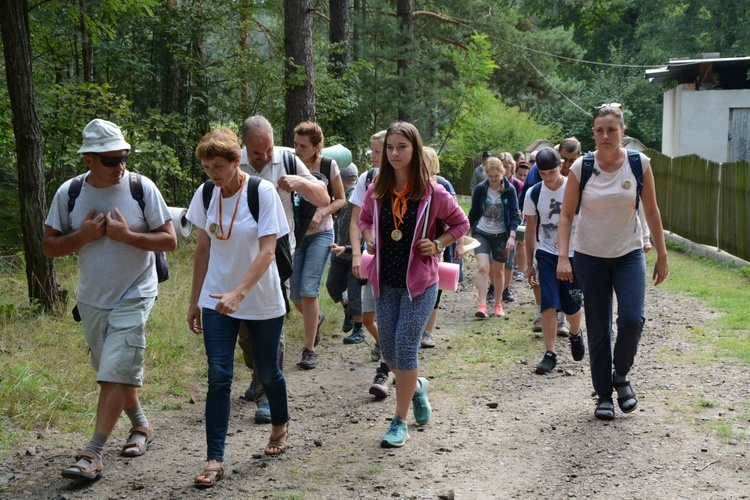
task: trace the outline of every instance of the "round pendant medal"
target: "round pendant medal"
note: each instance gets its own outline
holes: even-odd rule
[[[212,234],[216,234],[218,230],[218,224],[216,223],[211,223],[209,226],[209,232]]]
[[[403,235],[401,231],[397,229],[396,229],[391,232],[391,238],[395,241],[399,241],[402,239]]]
[[[630,189],[632,184],[631,183],[629,180],[625,180],[622,184],[623,189],[628,190]]]

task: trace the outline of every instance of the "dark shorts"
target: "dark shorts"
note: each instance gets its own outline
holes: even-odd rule
[[[558,311],[562,311],[566,314],[574,314],[580,310],[583,304],[583,294],[574,274],[574,282],[558,280],[557,273],[558,256],[537,249],[535,253],[537,264],[537,276],[541,289],[541,310],[554,309]]]
[[[486,254],[490,255],[491,259],[497,262],[505,263],[507,260],[504,253],[508,237],[507,233],[503,233],[491,235],[474,230],[473,237],[479,241],[480,245],[474,250],[475,254]]]

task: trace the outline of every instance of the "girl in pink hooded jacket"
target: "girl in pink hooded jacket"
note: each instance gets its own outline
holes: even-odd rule
[[[444,248],[468,232],[469,225],[467,217],[451,195],[436,183],[431,181],[423,157],[421,136],[413,124],[398,121],[388,128],[385,141],[386,151],[378,176],[368,190],[360,215],[360,225],[368,252],[375,255],[366,273],[376,295],[376,308],[382,353],[385,361],[396,376],[396,411],[390,426],[380,444],[384,447],[401,447],[409,437],[405,420],[410,404],[414,404],[414,416],[418,425],[427,424],[431,415],[431,408],[427,398],[428,383],[426,378],[418,376],[418,349],[421,336],[434,306],[438,289],[438,262]],[[438,228],[446,229],[438,238]]]

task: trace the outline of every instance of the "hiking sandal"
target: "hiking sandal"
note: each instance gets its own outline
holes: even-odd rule
[[[597,419],[604,420],[614,420],[615,416],[614,407],[613,403],[611,399],[602,399],[600,398],[597,403],[594,414]]]
[[[76,462],[82,459],[85,459],[89,461],[89,465],[84,467],[77,464],[77,463],[61,471],[61,475],[66,478],[79,480],[92,481],[101,477],[103,473],[103,465],[101,459],[97,458],[94,454],[88,451],[84,451],[75,456]]]
[[[631,413],[638,407],[638,400],[635,393],[632,388],[630,381],[627,379],[622,382],[613,382],[613,386],[617,392],[618,397],[617,399],[620,410],[624,413]],[[614,380],[614,373],[613,378]]]
[[[135,426],[130,429],[128,436],[128,441],[123,446],[119,455],[126,457],[135,457],[143,455],[148,448],[148,445],[154,440],[154,433],[153,428],[149,427]],[[133,438],[134,434],[142,435],[146,438],[146,442],[134,441]]]

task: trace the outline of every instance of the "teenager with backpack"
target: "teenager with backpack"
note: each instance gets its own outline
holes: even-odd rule
[[[644,210],[657,254],[652,277],[656,286],[668,276],[668,261],[659,208],[657,204],[653,174],[648,157],[640,153],[628,151],[620,145],[626,128],[621,107],[614,102],[595,107],[593,126],[596,151],[577,160],[572,166],[565,192],[558,229],[559,251],[557,278],[573,282],[573,266],[585,296],[585,311],[592,382],[598,398],[594,414],[597,419],[610,420],[616,418],[612,396],[616,390],[619,409],[625,414],[636,410],[638,400],[628,377],[634,362],[645,321],[645,299],[646,265],[642,240],[642,230],[637,211]],[[580,204],[580,208],[573,243],[573,265],[568,256],[572,222]],[[617,332],[614,349],[612,343],[613,291],[617,298]]]
[[[277,266],[273,265],[277,239],[288,235],[289,229],[280,198],[270,182],[251,177],[240,169],[240,149],[236,135],[230,129],[222,128],[205,135],[196,148],[196,155],[213,185],[204,184],[198,188],[189,207],[187,217],[199,230],[187,320],[190,330],[203,336],[208,365],[208,389],[205,407],[205,419],[207,450],[206,466],[194,480],[195,487],[204,488],[213,486],[225,473],[223,462],[231,406],[230,401],[235,349],[240,323],[245,324],[252,344],[254,370],[264,389],[269,402],[272,428],[265,454],[276,455],[286,452],[289,417],[286,383],[278,362],[279,347],[286,310]],[[203,190],[211,188],[212,194],[208,209],[204,209]],[[258,214],[252,213],[249,199],[250,193],[257,198]]]
[[[582,301],[583,297],[577,281],[557,280],[557,269],[559,249],[557,228],[567,180],[560,172],[561,158],[557,151],[550,147],[538,152],[536,166],[542,181],[530,189],[524,204],[523,213],[527,219],[526,257],[528,264],[526,271],[530,285],[539,282],[541,289],[541,323],[544,341],[545,352],[541,361],[536,365],[535,370],[537,374],[548,374],[557,366],[557,357],[555,343],[558,332],[557,312],[561,311],[567,316],[574,334],[570,335],[571,351],[574,361],[582,361],[585,351],[583,335],[580,329]]]
[[[371,351],[371,361],[379,362],[373,382],[370,386],[368,392],[377,398],[382,399],[388,396],[394,377],[387,364],[382,358],[378,329],[376,321],[375,299],[371,283],[367,282],[362,289],[362,314],[364,326],[374,339],[374,345]],[[351,242],[361,242],[361,232],[359,226],[359,218],[367,190],[374,181],[381,165],[384,151],[386,130],[382,130],[370,136],[370,157],[373,167],[361,175],[348,201],[352,208],[349,230]],[[362,261],[362,250],[359,245],[352,245],[352,273],[356,278],[366,279],[365,270],[361,267]]]

